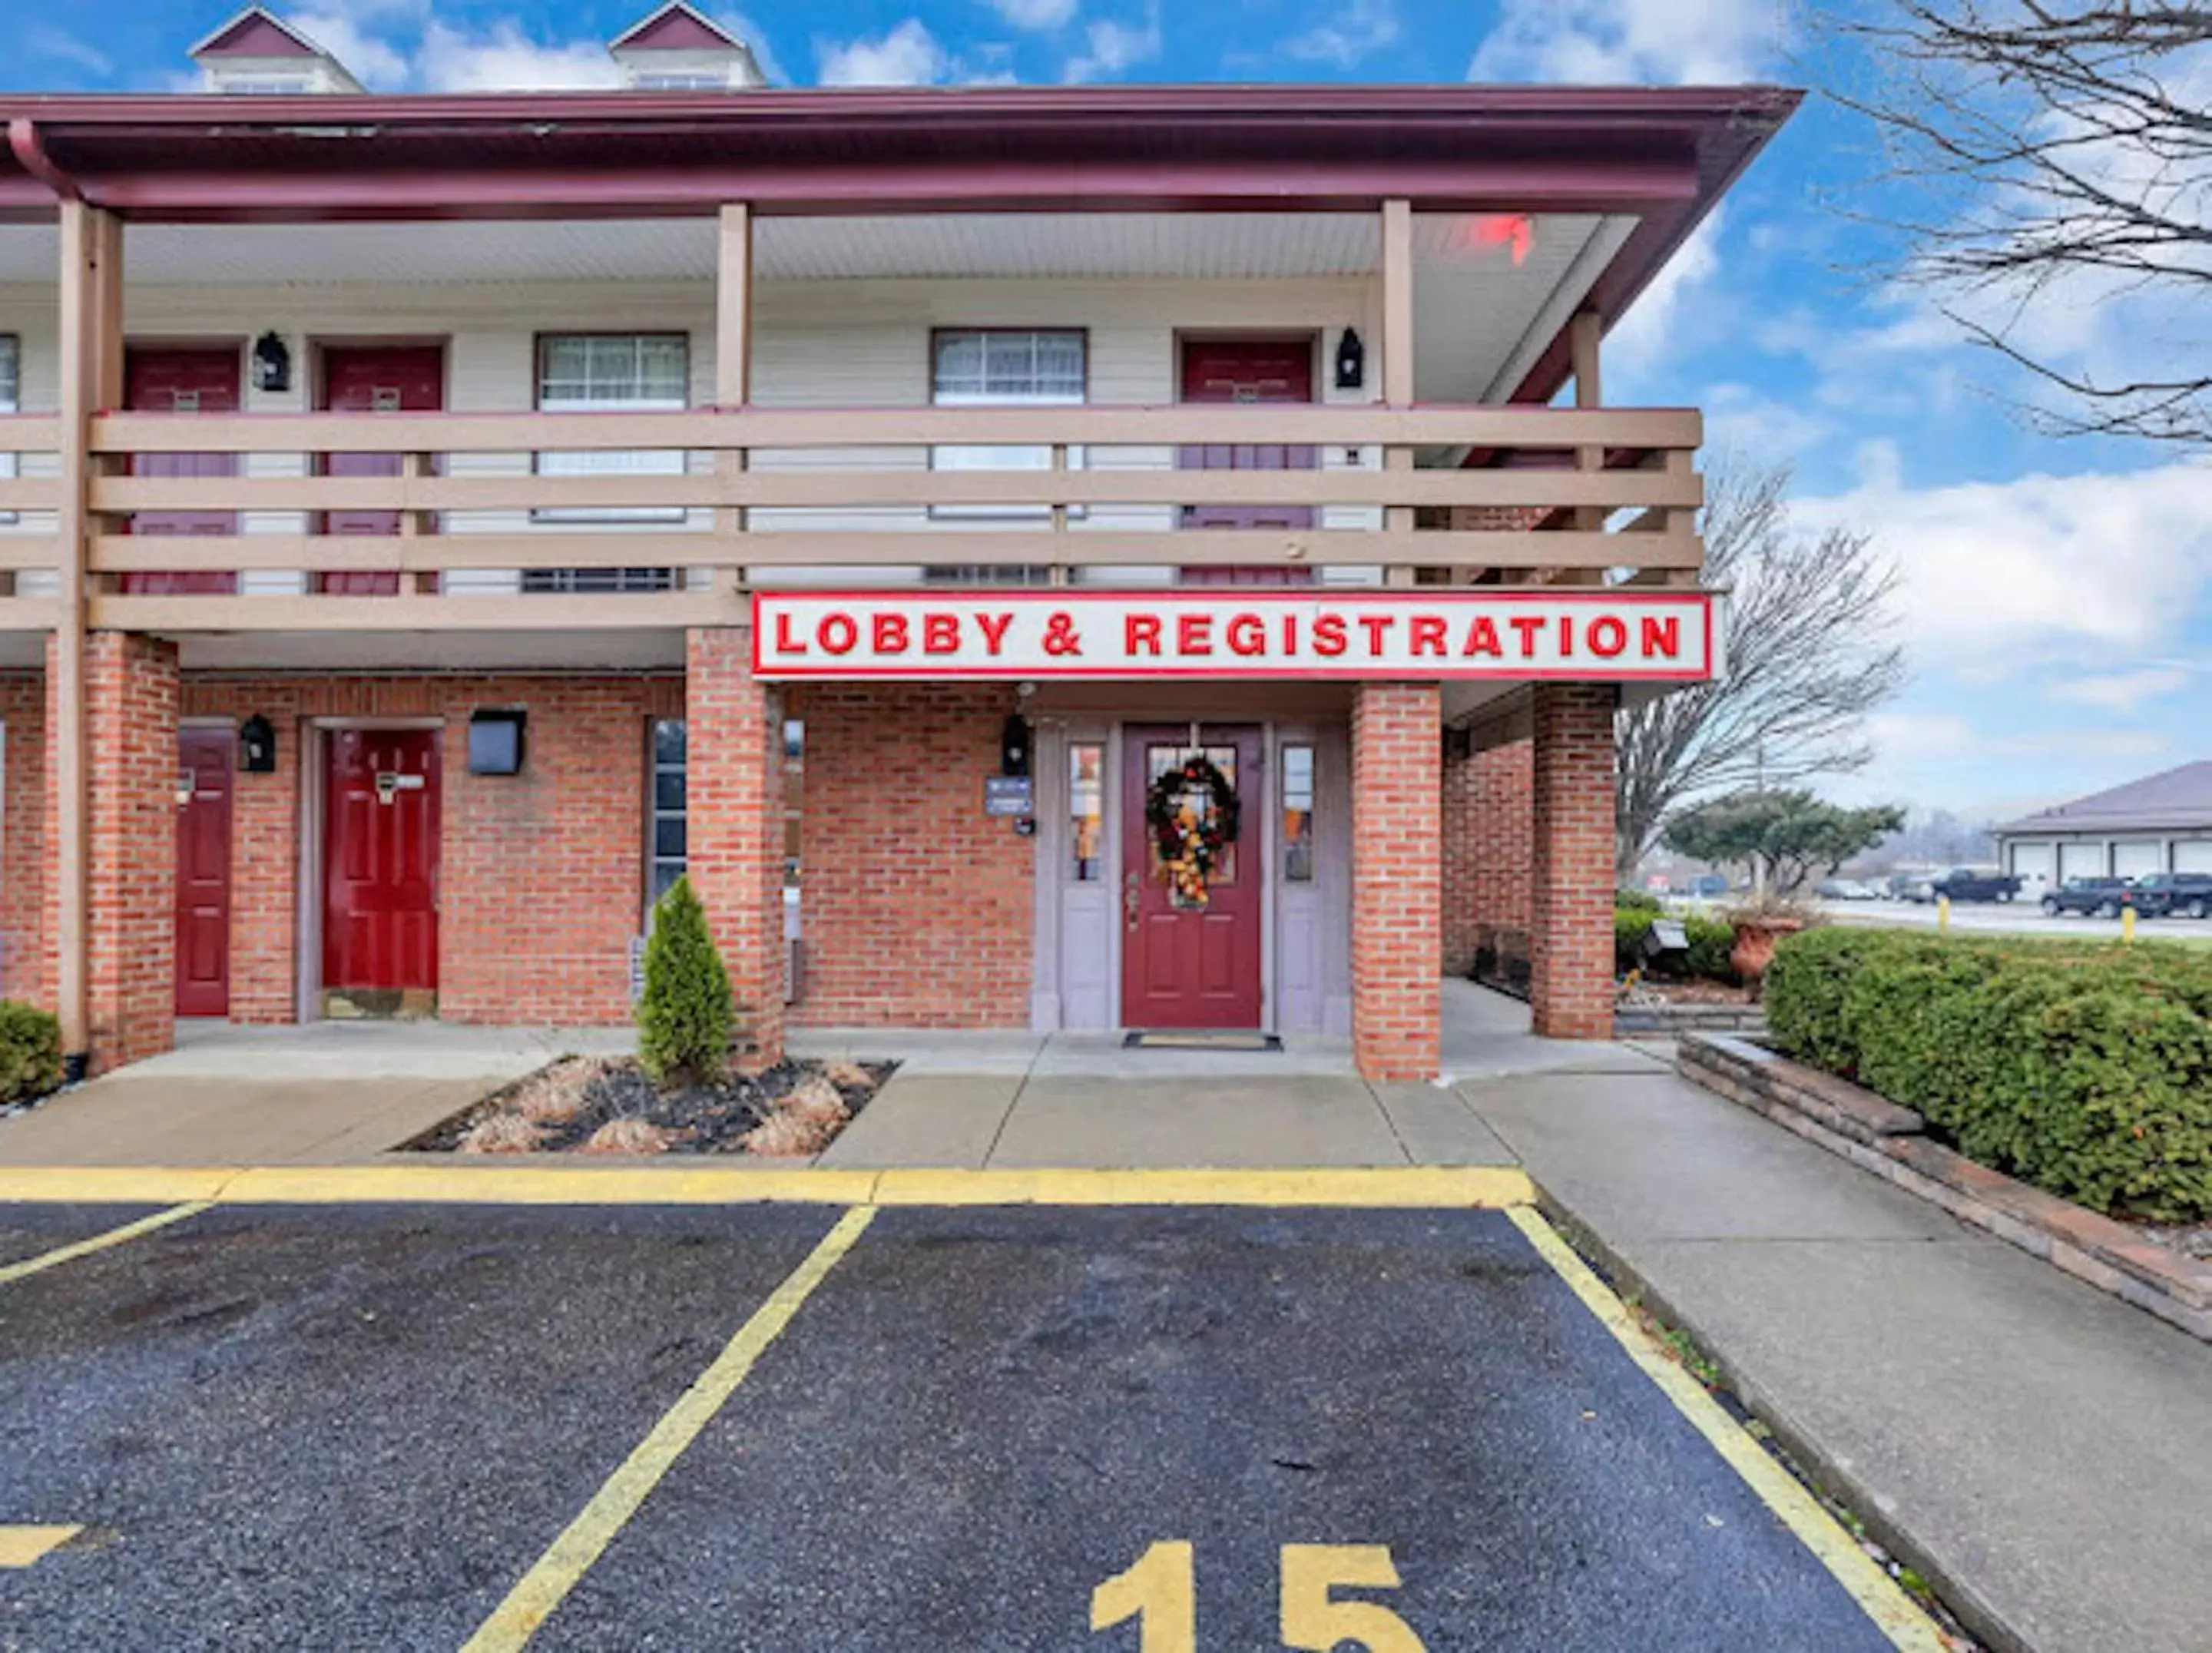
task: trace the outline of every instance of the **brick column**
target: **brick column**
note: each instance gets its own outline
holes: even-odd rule
[[[102,1072],[173,1048],[174,1030],[174,873],[177,817],[179,681],[175,645],[164,640],[103,630],[87,635],[84,673],[89,772],[87,958],[87,1016],[91,1071]]]
[[[689,871],[728,969],[738,1010],[738,1045],[756,1062],[772,1065],[783,1054],[785,1017],[782,869],[784,844],[781,705],[778,692],[750,674],[751,637],[746,628],[696,628],[687,633],[687,799]]]
[[[1612,1037],[1613,999],[1612,909],[1615,793],[1613,720],[1618,692],[1610,684],[1538,684],[1534,687],[1534,878],[1531,946],[1531,999],[1535,1033],[1558,1038],[1601,1039]]]
[[[1355,686],[1352,712],[1352,899],[1351,951],[1353,1049],[1358,1072],[1371,1081],[1435,1078],[1440,1063],[1441,897],[1443,821],[1440,690],[1436,684],[1364,683]]]

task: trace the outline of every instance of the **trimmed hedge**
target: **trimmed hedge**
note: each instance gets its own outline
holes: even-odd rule
[[[57,1089],[62,1081],[64,1068],[61,1036],[58,1018],[51,1013],[21,1003],[0,1000],[0,1104],[21,1101]]]
[[[1765,978],[1766,1017],[1777,1045],[1797,1060],[1856,1080],[1917,1112],[1972,1159],[2101,1212],[2177,1222],[2212,1216],[2212,953],[2176,946],[1942,937],[1828,926],[1784,939]]]
[[[1665,979],[1703,979],[1735,986],[1740,980],[1730,957],[1735,945],[1735,927],[1728,921],[1692,914],[1680,919],[1687,945],[1685,954],[1663,956],[1648,973]],[[1623,975],[1643,965],[1642,942],[1654,923],[1664,915],[1661,910],[1619,901],[1614,912],[1616,971]]]

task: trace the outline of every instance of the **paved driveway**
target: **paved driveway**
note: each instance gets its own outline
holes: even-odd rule
[[[754,1206],[721,1208],[216,1207],[0,1284],[0,1523],[64,1523],[84,1529],[30,1565],[0,1569],[0,1648],[458,1648],[668,1649],[1163,1650],[1345,1644],[1373,1649],[1880,1650],[1891,1641],[1627,1352],[1504,1212]],[[7,1256],[93,1237],[138,1211],[0,1207]]]

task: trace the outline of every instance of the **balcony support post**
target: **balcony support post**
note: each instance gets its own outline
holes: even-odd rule
[[[1601,343],[1603,328],[1603,317],[1594,309],[1583,308],[1572,316],[1569,326],[1570,358],[1577,409],[1595,410],[1601,405]],[[1577,450],[1577,469],[1584,475],[1596,476],[1604,470],[1605,449],[1601,446],[1583,446]],[[1572,514],[1572,526],[1579,531],[1602,532],[1608,513],[1601,507],[1579,507]],[[1551,578],[1561,583],[1583,583],[1583,574],[1557,572]],[[1602,578],[1599,571],[1589,571],[1589,579]]]
[[[1383,309],[1382,368],[1382,401],[1392,409],[1410,409],[1415,400],[1414,283],[1412,204],[1409,199],[1395,198],[1384,201],[1382,214],[1382,265]],[[1412,470],[1414,461],[1411,447],[1393,443],[1383,449],[1386,471]],[[1410,531],[1414,524],[1412,507],[1389,506],[1384,510],[1384,526],[1390,531]],[[1383,573],[1386,585],[1406,586],[1415,582],[1412,568],[1392,567]]]
[[[741,410],[750,404],[751,383],[754,242],[751,208],[748,203],[726,203],[720,210],[717,269],[714,400],[718,407]],[[744,577],[735,553],[748,525],[745,507],[730,505],[716,510],[715,531],[731,542],[732,562],[715,570],[713,578],[719,593],[733,597]],[[738,447],[717,451],[714,462],[717,475],[731,484],[747,469],[748,452]]]
[[[88,1005],[90,812],[86,665],[89,549],[99,523],[90,508],[94,462],[90,447],[92,416],[120,404],[123,393],[123,226],[112,214],[73,197],[60,202],[59,340],[59,605],[48,655],[51,756],[48,782],[56,1002],[65,1057],[76,1068],[91,1054]]]

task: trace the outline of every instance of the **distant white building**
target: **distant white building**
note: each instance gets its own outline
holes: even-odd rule
[[[2163,871],[2212,872],[2212,760],[2201,760],[2044,811],[1994,829],[2006,869],[2026,881],[2060,882],[2073,877],[2136,877]]]

